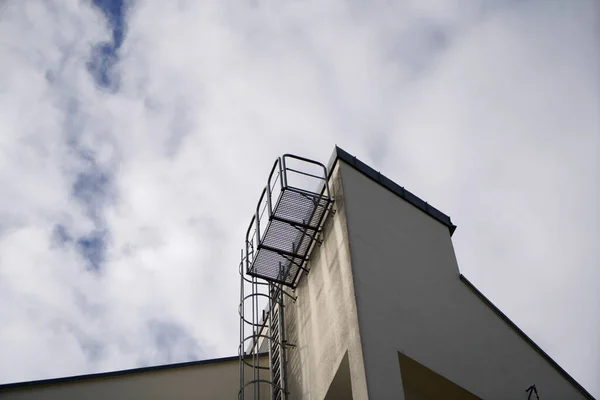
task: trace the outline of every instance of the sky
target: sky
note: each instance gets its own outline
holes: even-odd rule
[[[0,1],[0,337],[0,384],[235,355],[238,343],[239,257],[246,229],[273,160],[286,152],[327,162],[335,143],[447,214],[458,227],[452,238],[461,272],[596,398],[600,395],[600,9],[595,0],[506,0],[286,1],[18,0]]]

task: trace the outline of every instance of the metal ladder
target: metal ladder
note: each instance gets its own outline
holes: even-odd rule
[[[270,338],[269,355],[270,370],[272,386],[272,399],[277,400],[285,400],[287,397],[286,366],[287,367],[284,319],[283,289],[281,284],[270,284],[270,297],[272,302],[269,314],[269,336]]]

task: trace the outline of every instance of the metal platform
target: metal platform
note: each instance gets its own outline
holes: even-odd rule
[[[246,242],[246,271],[249,275],[295,288],[303,271],[306,271],[306,263],[319,233],[332,201],[327,182],[327,171],[325,166],[317,162],[293,155],[285,155],[276,161],[271,171],[267,185],[261,195],[258,206],[247,233]],[[289,167],[290,160],[319,167],[321,174],[316,174]],[[303,187],[293,186],[289,183],[291,174],[301,176]]]

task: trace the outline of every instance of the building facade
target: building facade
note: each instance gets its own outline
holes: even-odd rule
[[[279,272],[278,295],[281,303],[266,304],[258,326],[241,335],[240,355],[229,358],[103,374],[0,386],[0,399],[224,399],[240,397],[240,387],[244,399],[396,399],[413,400],[530,399],[551,400],[590,399],[594,398],[479,292],[459,271],[451,239],[455,227],[447,216],[336,146],[324,176],[332,199],[304,254],[307,260],[300,263],[289,282]],[[269,327],[271,317],[280,305],[282,323],[276,341]],[[245,263],[242,258],[241,273],[258,271],[256,263]],[[322,196],[326,188],[320,185],[313,193]],[[296,255],[281,250],[292,262]],[[295,251],[304,245],[297,241],[291,248]],[[283,203],[275,202],[268,206],[276,210]],[[268,232],[261,237],[260,229],[258,241],[267,241]],[[306,229],[311,229],[310,219],[304,218]],[[273,362],[274,353],[281,357],[278,364]],[[282,370],[275,377],[274,366]]]

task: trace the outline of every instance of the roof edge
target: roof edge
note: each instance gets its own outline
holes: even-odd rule
[[[230,356],[226,357],[186,362],[153,366],[114,371],[64,377],[20,382],[4,384],[0,384],[0,392],[12,389],[29,388],[29,387],[65,383],[69,383],[109,377],[118,377],[131,375],[141,373],[159,371],[179,368],[222,363],[240,360],[240,356]],[[259,356],[267,356],[269,353],[260,353]]]
[[[575,387],[586,397],[591,400],[595,400],[593,396],[558,364],[526,334],[483,294],[462,274],[460,274],[460,280],[470,289],[504,321],[507,324],[517,333],[537,352],[547,361],[568,381]]]
[[[393,181],[383,175],[358,159],[336,145],[327,166],[328,173],[330,177],[337,161],[342,160],[366,176],[384,187],[419,209],[448,227],[451,237],[457,227],[452,223],[450,217],[421,199]]]

